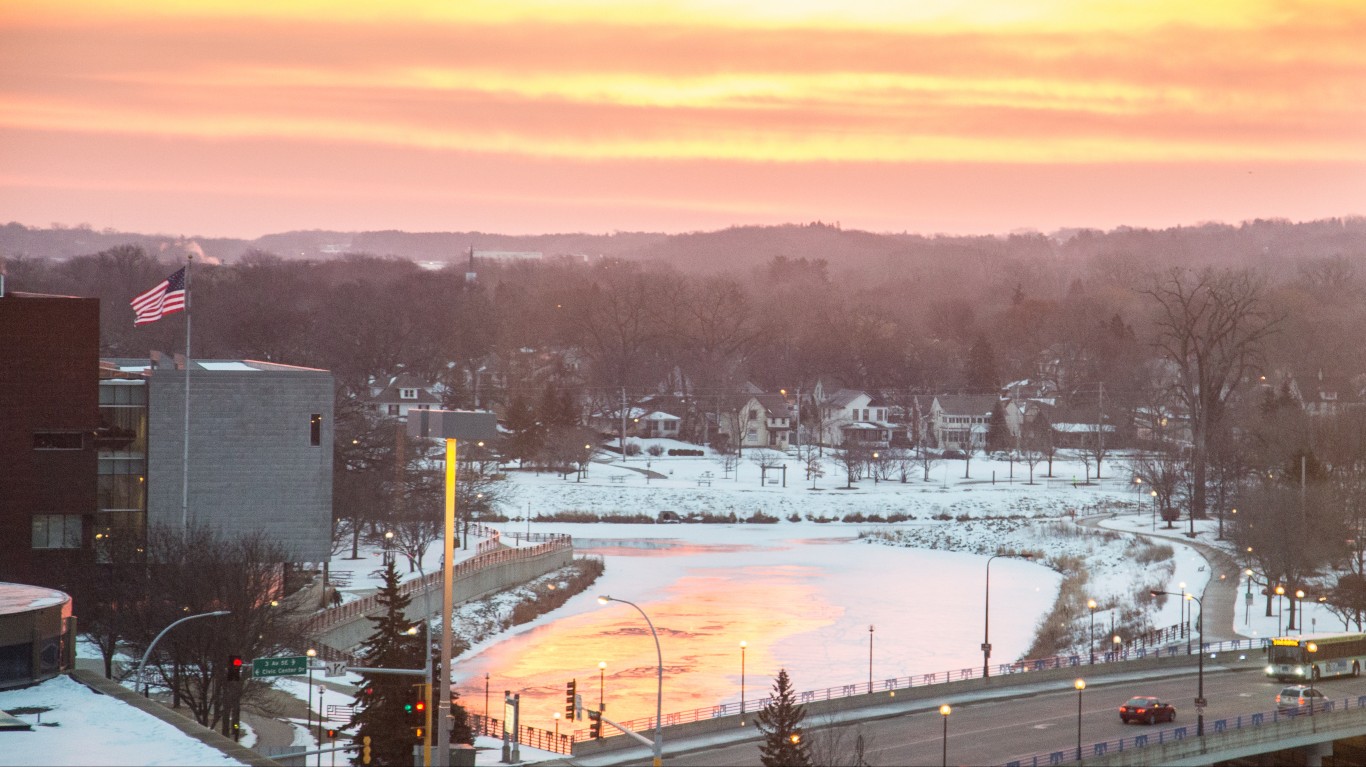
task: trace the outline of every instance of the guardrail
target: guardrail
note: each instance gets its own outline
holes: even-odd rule
[[[567,755],[571,754],[572,738],[569,733],[559,733],[523,725],[518,728],[518,738],[517,742],[521,745]],[[476,714],[468,714],[471,729],[477,734],[501,739],[503,735],[503,721]]]
[[[848,684],[801,692],[797,697],[800,704],[866,695],[875,692],[887,692],[982,678],[982,667],[964,668],[883,679],[879,681]],[[1208,642],[1198,647],[1181,643],[1150,649],[1142,647],[1096,654],[1096,665],[1120,663],[1131,660],[1229,652],[1261,650],[1269,640],[1263,639],[1241,639],[1216,642]],[[739,702],[725,703],[662,715],[664,727],[686,724],[721,717],[759,711],[773,700],[770,696],[746,701],[742,710]],[[992,676],[1002,677],[1052,669],[1089,666],[1090,653],[1053,656],[1048,658],[1025,660],[995,665]],[[622,722],[623,727],[638,732],[655,729],[656,718],[651,716]],[[588,729],[573,732],[574,743],[589,740]],[[620,733],[604,737],[620,737]]]
[[[501,549],[480,554],[455,565],[454,578],[460,578],[484,568],[512,561],[533,558],[549,552],[556,551],[573,546],[569,535],[561,535],[548,542],[535,547],[520,549]],[[380,608],[377,595],[371,595],[315,614],[301,624],[300,631],[306,636],[315,636],[335,626],[368,614]],[[400,586],[399,592],[406,595],[417,595],[442,585],[443,572],[437,570],[417,579],[409,580]]]
[[[1004,767],[1033,767],[1068,764],[1131,750],[1198,737],[1192,724],[1114,740],[1096,742],[1079,750],[1075,747],[1027,755],[1004,763]],[[1272,710],[1233,717],[1205,721],[1206,734],[1216,734],[1271,725],[1287,719],[1299,719],[1311,716],[1308,712]],[[1354,698],[1344,698],[1341,702],[1326,700],[1320,705],[1314,707],[1314,716],[1332,714],[1336,711],[1348,711],[1354,709],[1366,709],[1366,694]]]

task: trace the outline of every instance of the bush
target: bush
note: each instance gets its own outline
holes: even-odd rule
[[[828,517],[824,515],[816,516],[807,515],[807,520],[819,523],[828,523],[837,521],[837,518],[833,517]]]
[[[567,568],[569,572],[562,575],[562,580],[555,589],[537,590],[534,600],[521,602],[514,606],[507,621],[507,628],[529,622],[546,613],[559,607],[571,597],[584,591],[604,572],[605,566],[603,560],[599,558],[589,557],[577,559]]]
[[[642,452],[639,443],[634,442],[626,443],[625,450],[625,456],[637,456]]]
[[[797,513],[793,512],[787,516],[787,521],[795,523],[801,521],[801,516]]]
[[[657,444],[653,444],[648,447],[647,451],[649,455],[656,457],[663,455],[665,451],[663,447]]]
[[[700,457],[704,455],[704,451],[699,449],[668,449],[667,454],[671,456]]]
[[[749,523],[774,524],[779,521],[778,517],[768,515],[761,511],[757,511],[747,520]]]
[[[914,520],[915,516],[905,513],[898,512],[892,514],[887,517],[887,522],[892,523]]]
[[[853,512],[845,515],[842,519],[843,522],[848,523],[860,523],[868,521],[866,516],[859,512]]]
[[[953,519],[951,515],[946,512],[941,511],[930,518],[939,521],[949,521]]]

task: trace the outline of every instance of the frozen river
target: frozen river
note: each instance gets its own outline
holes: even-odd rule
[[[654,642],[642,616],[626,604],[598,605],[596,596],[603,593],[639,604],[656,626],[663,658],[665,714],[741,699],[741,641],[745,641],[745,695],[749,702],[766,696],[779,669],[785,667],[799,691],[869,681],[870,669],[874,680],[981,665],[985,557],[967,554],[872,545],[856,539],[850,527],[784,523],[777,525],[676,526],[561,525],[554,530],[575,535],[576,552],[604,556],[607,570],[595,586],[552,613],[464,656],[453,669],[463,702],[471,712],[483,713],[486,674],[496,717],[504,689],[521,694],[522,723],[553,730],[555,712],[564,710],[565,683],[574,678],[586,705],[596,707],[600,693],[599,662],[607,664],[600,683],[609,718],[620,721],[654,715],[657,665]],[[1060,580],[1056,572],[1024,561],[1000,558],[992,564],[991,619],[994,663],[1016,659],[1028,648],[1038,618],[1050,609]]]

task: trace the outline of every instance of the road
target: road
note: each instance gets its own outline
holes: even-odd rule
[[[1062,690],[1005,700],[955,703],[952,695],[945,698],[954,707],[948,723],[947,750],[948,764],[971,765],[1003,764],[1008,760],[1036,753],[1077,748],[1078,693],[1067,684]],[[852,725],[839,725],[841,752],[834,756],[852,761],[852,746],[858,734],[863,735],[865,762],[873,767],[891,765],[941,765],[944,745],[944,722],[937,710],[940,701],[928,702],[925,709]],[[1153,695],[1171,700],[1177,707],[1177,726],[1189,725],[1193,736],[1196,719],[1192,704],[1196,689],[1196,673],[1143,683],[1128,681],[1107,684],[1098,678],[1081,693],[1081,735],[1083,745],[1137,735],[1151,728],[1120,723],[1117,708],[1132,695]],[[1234,671],[1205,669],[1205,694],[1210,704],[1205,713],[1206,728],[1212,727],[1213,720],[1270,711],[1282,685],[1261,675],[1259,665]],[[749,742],[678,753],[665,744],[665,763],[712,767],[760,765],[757,738]],[[1323,681],[1319,686],[1330,699],[1363,694],[1361,680],[1338,679]],[[648,757],[626,763],[648,765]],[[819,744],[820,732],[809,734]],[[807,722],[820,731],[820,722]],[[1174,725],[1159,725],[1154,731]]]

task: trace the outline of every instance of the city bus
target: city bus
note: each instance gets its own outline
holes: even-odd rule
[[[1267,660],[1266,675],[1281,681],[1313,681],[1324,677],[1341,676],[1357,677],[1366,663],[1366,633],[1319,633],[1273,638],[1267,648]]]

